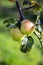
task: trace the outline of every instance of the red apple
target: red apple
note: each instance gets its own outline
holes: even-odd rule
[[[26,19],[22,21],[21,26],[21,32],[25,34],[29,34],[28,35],[33,32],[35,28],[35,24],[30,21]]]

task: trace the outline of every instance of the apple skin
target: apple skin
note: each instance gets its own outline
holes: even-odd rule
[[[21,32],[25,34],[29,35],[34,31],[35,27],[34,23],[33,23],[30,21],[26,19],[22,21],[21,26]]]
[[[20,28],[11,28],[10,30],[10,34],[12,38],[16,41],[22,40],[20,39],[24,36],[23,35],[19,29]]]

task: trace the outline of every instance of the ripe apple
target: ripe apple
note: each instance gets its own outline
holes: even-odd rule
[[[21,26],[21,32],[28,35],[32,33],[33,32],[35,28],[35,24],[30,21],[26,19],[22,21]]]

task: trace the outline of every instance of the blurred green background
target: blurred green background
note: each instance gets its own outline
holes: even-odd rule
[[[9,34],[9,29],[6,28],[5,25],[3,24],[3,22],[6,18],[13,17],[15,19],[19,17],[19,14],[16,5],[14,3],[9,2],[8,0],[0,0],[0,65],[43,65],[43,49],[40,49],[40,44],[39,41],[37,38],[34,34],[31,35],[33,37],[35,43],[32,48],[31,51],[25,54],[20,51],[20,45],[21,45],[21,41],[14,41],[10,36],[10,34]],[[34,23],[36,19],[36,16],[35,15],[33,15],[33,13],[30,11],[28,10],[28,11],[23,11],[23,12],[26,18],[34,22]],[[40,18],[41,18],[41,25],[43,30],[43,25],[42,25],[43,24],[43,10],[41,11],[41,14],[40,13],[41,17]],[[43,4],[43,0],[38,0],[39,3]],[[21,0],[18,0],[21,1]],[[43,5],[42,6],[43,7]],[[21,4],[21,3],[20,4]],[[21,5],[22,6],[22,5]]]

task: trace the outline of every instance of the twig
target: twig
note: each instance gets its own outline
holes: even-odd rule
[[[40,42],[41,47],[42,49],[43,45],[42,39],[40,35],[41,34],[36,31],[34,31],[35,36],[36,35]]]
[[[20,16],[21,20],[24,20],[25,18],[23,14],[22,10],[19,4],[18,0],[16,0],[16,5],[18,9]]]
[[[35,8],[37,6],[29,6],[31,7],[22,8],[22,10],[26,10]]]

